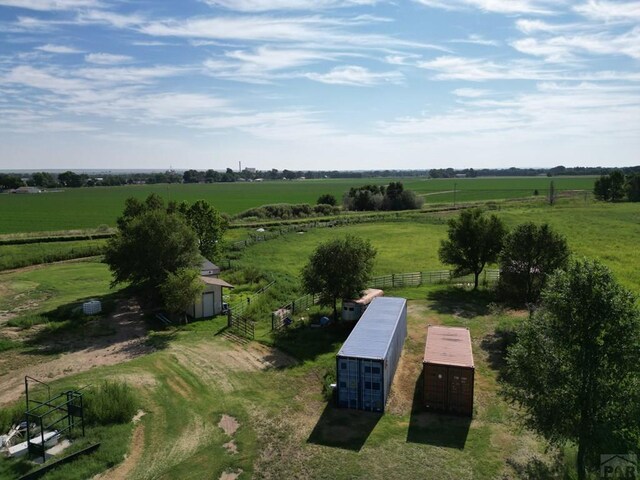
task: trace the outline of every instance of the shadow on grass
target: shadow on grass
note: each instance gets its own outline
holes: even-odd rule
[[[480,346],[487,354],[487,358],[490,368],[497,371],[500,379],[505,379],[506,375],[506,358],[509,347],[517,342],[517,334],[515,330],[509,329],[496,328],[495,332],[484,336],[481,341]]]
[[[344,342],[355,325],[355,322],[348,323],[342,322],[337,322],[324,327],[314,328],[305,323],[292,327],[284,327],[273,334],[273,346],[302,362],[315,360],[320,355],[336,351],[339,345]]]
[[[557,457],[554,459],[554,463],[548,464],[536,457],[532,457],[525,462],[521,463],[512,459],[507,459],[507,464],[512,467],[517,474],[517,478],[525,480],[533,480],[554,479],[559,478],[561,471],[561,463]]]
[[[493,291],[484,289],[475,290],[469,290],[459,287],[450,287],[431,291],[427,295],[427,299],[431,302],[430,308],[441,314],[450,314],[469,319],[479,316],[484,316],[491,313],[488,305],[495,300],[495,295]]]
[[[306,442],[309,443],[355,451],[360,451],[382,416],[380,413],[369,412],[335,407],[332,403],[328,403]]]
[[[407,435],[407,442],[425,444],[445,448],[464,449],[471,422],[471,418],[467,417],[449,415],[438,413],[427,412],[422,404],[423,386],[423,377],[420,373],[416,382],[409,427]]]

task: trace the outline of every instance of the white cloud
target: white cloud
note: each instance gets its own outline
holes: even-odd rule
[[[456,39],[449,41],[452,43],[460,43],[473,44],[485,46],[497,46],[500,44],[496,40],[492,40],[486,39],[483,36],[475,34],[471,34],[465,39]]]
[[[98,7],[102,6],[102,2],[95,0],[0,0],[0,6],[13,7],[41,11],[68,10],[91,7]]]
[[[343,66],[337,67],[326,73],[305,73],[305,77],[315,81],[329,84],[355,86],[372,86],[380,84],[398,84],[403,82],[404,76],[399,72],[372,72],[365,68],[358,66]]]
[[[428,7],[450,10],[458,10],[470,8],[475,8],[487,12],[510,14],[534,14],[547,15],[556,13],[556,9],[564,3],[564,0],[413,0]]]
[[[573,10],[585,16],[596,20],[613,21],[623,21],[636,22],[640,20],[640,2],[636,1],[619,1],[615,2],[596,0],[589,0],[588,2],[575,6]]]
[[[370,5],[378,4],[380,0],[203,0],[207,3],[213,6],[219,6],[231,10],[246,12],[261,12],[273,10],[313,10],[331,8]]]
[[[105,53],[90,53],[85,56],[85,61],[96,64],[103,65],[116,65],[120,64],[127,63],[133,60],[132,56],[125,55],[121,55]]]
[[[471,98],[477,98],[486,96],[492,93],[488,90],[472,88],[460,88],[456,89],[451,92],[458,97]]]
[[[49,53],[60,54],[71,54],[82,53],[82,51],[75,48],[62,45],[50,44],[46,44],[35,48],[37,50]]]

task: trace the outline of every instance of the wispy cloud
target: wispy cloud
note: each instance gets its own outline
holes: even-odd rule
[[[203,0],[213,6],[226,8],[226,9],[244,12],[261,12],[275,10],[318,10],[323,9],[369,5],[373,5],[380,2],[380,0]]]
[[[615,2],[599,0],[588,0],[587,2],[574,7],[574,10],[582,15],[593,19],[607,21],[621,21],[636,22],[640,20],[640,2],[636,1],[619,1]]]
[[[563,0],[467,0],[413,0],[428,7],[450,10],[460,10],[470,8],[478,9],[487,12],[509,14],[536,14],[547,15],[557,13],[557,7],[561,6],[564,2]]]
[[[477,34],[473,34],[463,39],[454,39],[449,42],[456,43],[471,44],[487,46],[495,46],[499,45],[499,41],[486,39],[482,36]]]
[[[47,53],[62,54],[73,54],[82,53],[82,51],[72,47],[62,45],[50,44],[46,44],[41,46],[36,47],[36,50],[42,51]]]
[[[469,98],[477,98],[486,96],[491,93],[489,90],[472,88],[461,88],[455,89],[452,93],[458,97]]]
[[[98,0],[0,0],[0,6],[11,7],[40,11],[71,10],[90,7],[96,8],[102,6],[102,2]]]
[[[382,84],[401,84],[404,80],[404,76],[399,72],[373,72],[363,67],[357,66],[343,66],[337,67],[326,73],[305,73],[305,77],[318,82],[337,85],[360,86],[372,86]]]
[[[116,65],[131,62],[134,58],[128,55],[123,55],[104,53],[90,53],[85,56],[85,60],[89,63],[97,64],[102,65]]]

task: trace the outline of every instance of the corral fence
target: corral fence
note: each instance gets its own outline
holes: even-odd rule
[[[474,275],[458,276],[451,270],[401,273],[391,274],[372,278],[368,287],[381,289],[388,288],[413,287],[429,284],[438,284],[447,283],[451,284],[474,283]],[[298,312],[304,311],[312,306],[317,304],[319,300],[319,295],[312,295],[308,294],[302,296],[273,312],[271,320],[272,330],[276,330],[290,323],[291,317]],[[498,281],[500,273],[498,269],[485,269],[480,276],[479,283],[485,285],[491,284]]]
[[[268,290],[275,284],[275,281],[271,281],[271,282],[260,289],[252,295],[243,300],[238,302],[233,305],[229,306],[229,310],[233,312],[235,315],[242,316],[254,300],[255,299]]]
[[[228,310],[228,326],[229,330],[243,337],[250,339],[254,339],[255,335],[255,322],[249,319],[236,314],[232,310]]]

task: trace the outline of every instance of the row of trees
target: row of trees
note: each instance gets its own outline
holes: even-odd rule
[[[565,267],[569,259],[570,252],[566,239],[547,224],[537,225],[531,222],[518,225],[513,231],[508,232],[503,221],[495,215],[486,216],[480,209],[464,210],[458,217],[449,221],[448,238],[440,242],[439,257],[442,262],[453,266],[457,275],[474,274],[474,288],[478,287],[479,277],[486,265],[492,263],[499,263],[501,275],[498,288],[503,299],[520,303],[535,303],[539,298],[548,275],[557,269]]]
[[[625,176],[621,170],[616,170],[607,175],[603,175],[594,183],[594,195],[598,200],[617,202],[626,199],[632,202],[636,202],[640,201],[640,173],[631,173]]]
[[[390,211],[420,209],[424,203],[424,199],[416,195],[413,191],[405,190],[402,182],[391,182],[388,186],[378,185],[367,185],[357,188],[353,187],[343,196],[343,205],[345,210],[360,211],[377,211],[381,210]]]

